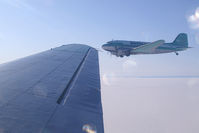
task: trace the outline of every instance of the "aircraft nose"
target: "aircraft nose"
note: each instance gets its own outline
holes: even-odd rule
[[[107,44],[103,44],[105,45],[102,45],[102,47],[105,51],[107,48]]]

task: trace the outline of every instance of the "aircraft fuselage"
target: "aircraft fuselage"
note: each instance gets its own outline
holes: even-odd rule
[[[178,55],[177,51],[182,51],[187,49],[188,47],[188,41],[185,45],[180,42],[180,44],[179,44],[178,37],[175,39],[178,39],[175,43],[175,41],[171,43],[164,43],[159,46],[157,44],[157,47],[152,46],[151,50],[150,48],[150,44],[154,44],[150,42],[128,41],[120,40],[115,40],[107,42],[107,43],[102,46],[103,49],[110,52],[111,54],[122,57],[125,56],[135,55],[140,54],[152,54],[169,53],[174,52]],[[142,50],[136,50],[139,49],[142,47],[146,46],[147,44],[149,48],[147,49],[142,48]],[[180,33],[183,34],[184,36],[184,33]],[[182,38],[181,36],[180,40]],[[185,40],[187,41],[187,38]],[[184,41],[183,39],[182,41]]]

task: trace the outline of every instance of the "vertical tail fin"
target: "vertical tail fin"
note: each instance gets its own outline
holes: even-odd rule
[[[188,41],[187,34],[185,33],[180,33],[173,42],[173,44],[178,46],[181,47],[188,47]]]

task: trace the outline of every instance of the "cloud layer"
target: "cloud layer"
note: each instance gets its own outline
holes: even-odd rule
[[[137,66],[137,63],[133,60],[126,60],[123,64],[123,68],[124,70],[131,69],[133,69],[131,68]]]

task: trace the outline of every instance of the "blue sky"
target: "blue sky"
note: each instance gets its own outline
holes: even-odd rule
[[[167,0],[163,1],[153,0],[148,1],[140,0],[100,0],[102,1],[93,0],[0,0],[0,63],[2,63],[39,52],[65,44],[76,43],[87,44],[99,49],[101,45],[112,39],[134,40],[141,41],[152,41],[164,39],[168,42],[172,42],[179,33],[184,32],[188,34],[189,44],[192,49],[182,52],[177,57],[174,53],[157,55],[146,55],[132,56],[128,58],[118,58],[111,56],[105,52],[99,52],[103,99],[105,120],[105,131],[117,133],[124,131],[129,132],[149,133],[149,131],[154,133],[159,132],[168,132],[183,133],[180,128],[180,124],[174,127],[170,124],[182,123],[184,132],[187,132],[194,128],[193,133],[198,133],[199,131],[196,125],[199,120],[198,113],[199,108],[195,108],[199,103],[197,86],[199,86],[199,82],[198,78],[193,78],[181,79],[180,76],[199,76],[199,1],[195,0]],[[166,78],[160,79],[141,79],[137,80],[134,76],[179,76],[179,79]],[[185,106],[189,106],[189,110],[180,113],[185,116],[180,120],[174,111],[163,110],[169,108],[173,108],[177,111],[183,110]],[[133,125],[129,124],[127,127],[118,122],[118,118],[122,122],[130,122],[133,118],[138,122]],[[186,120],[191,117],[193,124],[187,125]],[[116,107],[121,106],[125,109],[116,111]],[[176,119],[167,119],[163,116],[172,116]],[[153,125],[150,126],[150,119],[153,119]],[[134,101],[130,107],[128,101]],[[153,126],[159,124],[158,129]],[[141,117],[147,114],[146,119]],[[169,96],[171,100],[165,101]],[[150,113],[156,111],[155,115]],[[149,87],[152,91],[147,91]],[[117,97],[122,97],[119,101]],[[178,91],[182,91],[179,95]],[[155,109],[150,108],[155,106]],[[173,88],[174,90],[168,89]],[[186,90],[187,88],[191,91]]]
[[[173,68],[183,67],[180,70],[184,72],[184,69],[194,70],[194,73],[199,64],[196,58],[198,56],[198,49],[199,45],[196,43],[195,39],[198,33],[199,29],[192,29],[188,20],[189,16],[194,14],[199,2],[195,1],[178,0],[174,1],[170,0],[160,2],[153,0],[149,2],[144,1],[128,0],[123,1],[121,0],[98,1],[88,0],[81,1],[73,0],[58,1],[52,0],[0,0],[0,14],[1,18],[0,25],[0,63],[1,63],[42,51],[65,44],[74,43],[80,43],[87,44],[96,48],[100,48],[102,44],[112,39],[136,40],[145,41],[154,41],[160,39],[164,39],[168,42],[174,40],[178,33],[183,32],[188,33],[189,39],[189,45],[195,48],[184,52],[187,54],[180,54],[180,57],[175,57],[171,54],[145,57],[141,56],[126,58],[122,60],[113,57],[113,58],[108,57],[105,52],[102,54],[100,53],[102,61],[107,62],[116,60],[115,66],[120,66],[121,62],[130,59],[138,60],[138,64],[143,63],[143,66],[150,65],[154,66],[154,61],[160,61],[159,65],[163,70],[165,66],[177,65]],[[145,64],[149,61],[149,57],[152,64]],[[186,64],[193,64],[193,63],[198,65],[191,65],[187,66]],[[106,68],[113,68],[107,66],[103,66]],[[171,62],[179,62],[175,64]],[[180,69],[174,70],[171,71],[176,71]],[[150,72],[154,73],[151,69]]]
[[[15,52],[20,56],[26,55],[32,53],[67,43],[83,43],[91,45],[95,47],[99,47],[104,43],[112,39],[142,40],[153,41],[162,38],[168,41],[172,41],[179,32],[185,32],[189,34],[190,44],[195,47],[193,40],[194,31],[190,30],[186,17],[196,10],[198,2],[196,1],[175,1],[169,0],[161,2],[155,1],[145,2],[147,1],[132,1],[128,0],[124,1],[120,0],[98,1],[88,0],[81,1],[73,0],[58,1],[52,0],[0,0],[0,17],[1,15],[0,27],[1,45],[2,43],[1,49],[13,50],[12,53]],[[8,57],[5,52],[1,57],[5,55],[8,59],[13,59]]]

